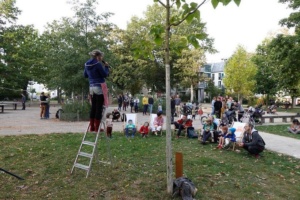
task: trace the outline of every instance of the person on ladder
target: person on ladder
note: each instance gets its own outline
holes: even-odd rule
[[[91,103],[92,104],[90,114],[90,132],[98,132],[99,126],[101,122],[102,117],[103,107],[104,105],[108,105],[107,91],[107,87],[105,82],[105,78],[108,77],[109,73],[109,65],[103,60],[104,54],[104,53],[99,50],[94,50],[88,54],[92,57],[85,63],[84,73],[84,77],[89,79],[89,91]]]

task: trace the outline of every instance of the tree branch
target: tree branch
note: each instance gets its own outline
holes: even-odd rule
[[[206,0],[202,0],[204,1],[198,5],[195,9],[190,12],[186,14],[186,16],[182,18],[179,22],[171,24],[170,23],[170,28],[172,26],[176,26],[180,25],[183,21],[185,21],[188,16],[196,12],[199,8],[200,7],[206,2]]]
[[[158,1],[162,6],[166,8],[166,5],[162,2],[160,1],[162,0],[158,0]]]

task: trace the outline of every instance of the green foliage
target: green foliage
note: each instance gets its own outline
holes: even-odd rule
[[[256,81],[255,80],[255,76],[257,71],[257,67],[255,65],[251,60],[251,57],[242,46],[238,46],[237,49],[233,55],[228,61],[225,66],[225,77],[223,80],[227,91],[232,92],[239,95],[241,98],[246,97],[252,94],[255,88]]]
[[[290,127],[290,125],[263,125],[261,126],[257,126],[256,128],[257,130],[265,132],[270,133],[277,135],[293,138],[298,139],[300,139],[300,134],[293,134],[289,132],[288,131],[288,127]]]
[[[62,107],[63,111],[66,112],[71,113],[71,112],[75,113],[79,112],[80,113],[86,113],[90,111],[91,106],[89,102],[85,101],[83,102],[79,101],[75,101],[75,102],[68,104],[63,104]]]

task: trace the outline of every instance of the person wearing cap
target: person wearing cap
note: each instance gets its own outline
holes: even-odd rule
[[[259,134],[257,130],[254,129],[252,124],[250,123],[246,123],[246,124],[244,127],[245,130],[243,140],[242,138],[242,143],[239,144],[240,147],[242,147],[257,158],[259,158],[259,153],[261,153],[265,148],[265,143],[263,139]]]
[[[99,127],[102,116],[103,107],[105,103],[107,87],[105,83],[105,79],[109,74],[109,66],[107,62],[106,64],[103,60],[104,53],[99,50],[94,50],[88,54],[92,57],[85,63],[84,73],[84,77],[89,79],[89,92],[91,99],[92,107],[91,105],[90,120],[90,130],[91,132],[95,131],[98,132]]]

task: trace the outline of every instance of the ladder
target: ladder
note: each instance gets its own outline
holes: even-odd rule
[[[103,129],[105,134],[106,127],[105,120],[105,115],[106,109],[107,108],[103,107],[102,118],[99,126],[98,131],[95,136],[95,132],[89,132],[90,127],[90,123],[88,126],[86,130],[82,139],[82,141],[77,154],[72,168],[71,173],[72,174],[75,168],[78,168],[86,171],[87,172],[86,177],[87,178],[91,170],[91,166],[93,161],[93,159],[95,156],[99,163],[111,164],[112,162],[111,163],[110,145],[109,138],[106,137],[108,141],[107,144],[107,152],[109,155],[110,160],[109,162],[105,161],[100,161],[98,158],[98,154],[97,145],[100,133],[101,133],[101,128]],[[81,164],[79,160],[81,158],[85,158],[87,164]],[[90,136],[94,136],[95,138],[94,141],[90,141]],[[86,149],[85,151],[86,146],[89,151],[85,153]]]

